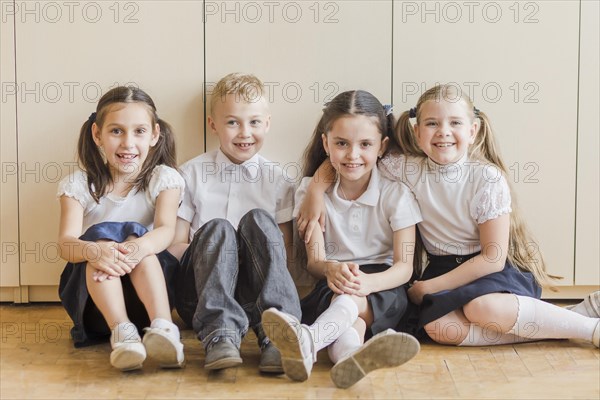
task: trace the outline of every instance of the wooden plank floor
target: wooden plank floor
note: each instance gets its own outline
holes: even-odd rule
[[[109,365],[110,346],[106,344],[80,349],[73,348],[69,335],[70,321],[60,305],[52,304],[17,306],[5,304],[0,306],[1,337],[0,346],[0,399],[103,399],[124,398],[147,399],[170,398],[265,399],[279,398],[298,399],[302,398],[335,399],[361,398],[370,399],[419,399],[424,398],[465,399],[562,399],[567,398],[600,399],[600,351],[590,344],[566,340],[531,343],[509,346],[458,348],[425,343],[419,355],[410,362],[398,368],[377,371],[348,390],[336,389],[329,377],[330,361],[323,350],[309,380],[302,383],[291,382],[284,376],[264,376],[257,372],[259,353],[254,338],[248,337],[242,345],[243,366],[216,373],[203,370],[204,352],[191,330],[183,330],[187,366],[181,370],[161,370],[149,359],[140,372],[121,373]]]

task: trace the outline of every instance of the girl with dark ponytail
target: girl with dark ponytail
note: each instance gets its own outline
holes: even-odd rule
[[[176,169],[175,143],[170,125],[158,117],[154,102],[143,90],[133,87],[117,87],[103,95],[94,111],[82,126],[78,143],[78,159],[81,169],[63,179],[59,184],[58,195],[61,206],[59,237],[61,255],[68,263],[61,276],[59,292],[62,303],[75,324],[71,332],[76,348],[109,339],[113,350],[109,359],[113,366],[122,370],[139,369],[147,354],[164,367],[182,367],[184,362],[183,348],[177,327],[171,320],[171,280],[178,261],[165,250],[173,241],[178,206],[183,196],[184,182]],[[142,341],[138,331],[149,325]]]

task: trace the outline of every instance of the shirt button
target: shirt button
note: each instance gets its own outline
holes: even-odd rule
[[[354,231],[357,232],[359,231],[359,227],[356,225],[354,225],[353,228]]]

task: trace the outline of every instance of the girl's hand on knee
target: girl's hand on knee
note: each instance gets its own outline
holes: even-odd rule
[[[114,242],[96,242],[92,248],[96,250],[96,252],[92,257],[88,259],[88,264],[95,269],[105,273],[110,276],[119,277],[131,272],[135,264],[131,264],[127,259],[126,254],[123,254],[118,248],[118,244]]]
[[[359,270],[357,275],[357,279],[358,279],[360,283],[360,288],[353,293],[355,296],[365,297],[374,292],[372,282],[373,278]]]
[[[352,263],[330,262],[326,272],[326,276],[329,288],[337,294],[354,294],[354,292],[360,289],[360,283],[354,272],[358,269],[358,264]]]
[[[109,280],[116,279],[116,277],[109,275],[104,272],[97,270],[95,270],[92,276],[93,280],[98,282],[102,282],[105,280]]]

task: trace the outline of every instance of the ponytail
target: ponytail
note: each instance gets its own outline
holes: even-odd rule
[[[95,112],[83,124],[80,130],[80,134],[77,147],[78,153],[78,162],[81,167],[87,174],[87,183],[89,192],[93,199],[98,203],[100,198],[103,196],[107,187],[112,182],[112,178],[110,171],[103,158],[98,147],[93,139],[92,127],[95,122]]]

